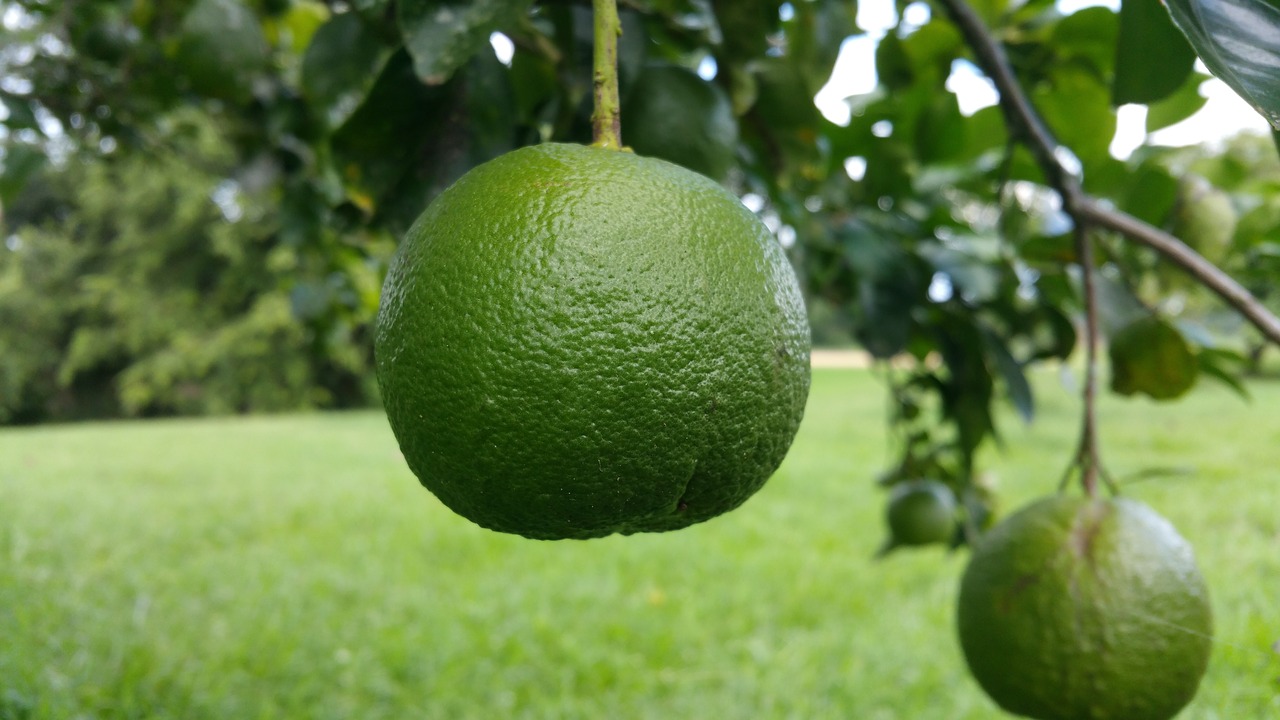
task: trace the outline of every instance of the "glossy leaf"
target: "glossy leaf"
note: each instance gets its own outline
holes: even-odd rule
[[[1191,73],[1196,55],[1185,38],[1174,25],[1160,0],[1123,0],[1121,7],[1119,35],[1115,48],[1115,73],[1112,86],[1113,103],[1118,106],[1128,103],[1149,104],[1166,98],[1180,87]]]
[[[1145,124],[1146,132],[1151,133],[1189,118],[1204,106],[1208,99],[1199,92],[1202,82],[1211,76],[1196,72],[1192,72],[1182,86],[1159,101],[1149,104]]]
[[[344,13],[334,17],[316,32],[302,60],[302,84],[304,92],[321,113],[328,127],[336,128],[342,125],[360,106],[393,52],[356,13]]]
[[[413,58],[415,72],[426,84],[437,85],[448,80],[456,70],[466,64],[476,52],[488,45],[491,33],[508,23],[512,23],[528,10],[532,0],[474,0],[467,2],[456,0],[401,0],[397,6],[397,20],[403,36],[405,47]]]
[[[1280,129],[1280,4],[1272,0],[1167,0],[1167,6],[1174,21],[1211,71],[1235,90],[1276,128]]]
[[[332,144],[335,163],[357,205],[375,211],[384,195],[397,185],[415,160],[415,155],[428,139],[427,133],[443,114],[442,100],[447,96],[444,90],[423,85],[414,74],[412,62],[407,53],[400,51],[389,60],[362,104],[332,138]]]

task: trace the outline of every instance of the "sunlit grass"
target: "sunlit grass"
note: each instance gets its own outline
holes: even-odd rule
[[[761,493],[736,512],[682,532],[580,542],[536,542],[480,530],[443,509],[405,470],[382,416],[370,413],[84,425],[0,431],[0,718],[735,718],[980,719],[1000,716],[966,675],[951,626],[955,585],[965,556],[927,550],[872,562],[880,538],[881,497],[871,479],[887,460],[882,391],[871,372],[819,370],[804,427],[784,467]],[[1209,386],[1173,406],[1111,399],[1103,403],[1104,450],[1113,473],[1121,477],[1151,466],[1186,468],[1186,474],[1132,484],[1128,490],[1171,519],[1194,544],[1212,589],[1219,631],[1209,675],[1186,719],[1280,717],[1280,611],[1274,581],[1280,576],[1279,383],[1255,384],[1252,404]],[[1077,402],[1049,374],[1039,377],[1040,417],[1029,429],[1007,414],[1001,421],[1007,447],[984,458],[999,480],[1006,509],[1055,486],[1075,441]]]

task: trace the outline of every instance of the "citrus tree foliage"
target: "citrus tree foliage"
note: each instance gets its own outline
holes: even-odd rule
[[[997,106],[964,115],[946,80],[971,51],[941,8],[921,3],[877,45],[875,90],[849,99],[851,121],[837,125],[820,114],[811,99],[828,79],[843,40],[859,33],[853,0],[623,0],[620,61],[624,141],[714,176],[755,205],[791,251],[815,312],[846,328],[876,358],[907,358],[887,372],[901,454],[885,482],[930,477],[949,482],[978,517],[985,501],[972,482],[978,448],[999,435],[993,408],[1006,400],[1027,420],[1036,412],[1027,367],[1073,354],[1081,305],[1070,225],[1029,154],[1013,141]],[[3,198],[10,201],[48,155],[146,156],[168,142],[157,129],[179,108],[198,108],[227,130],[235,157],[225,178],[274,212],[266,245],[289,248],[295,261],[259,268],[292,294],[292,312],[312,333],[361,340],[378,298],[367,277],[431,198],[472,166],[519,146],[548,140],[590,142],[591,82],[591,4],[565,0],[10,0],[1,97],[7,109]],[[1274,169],[1274,147],[1243,142],[1221,157],[1143,146],[1126,161],[1109,155],[1118,104],[1145,103],[1149,132],[1178,122],[1202,107],[1194,52],[1159,0],[1124,0],[1118,12],[1098,6],[1063,15],[1050,0],[983,0],[974,4],[1009,56],[1021,84],[1080,170],[1085,191],[1147,222],[1177,232],[1272,296],[1280,225]],[[1101,234],[1104,330],[1119,339],[1110,349],[1115,390],[1169,399],[1187,391],[1206,375],[1232,381],[1241,344],[1211,323],[1216,305],[1148,252]],[[1231,82],[1261,109],[1275,108],[1264,57]],[[1195,40],[1222,38],[1229,13],[1198,14],[1216,27],[1182,27]],[[514,43],[509,63],[500,61],[489,44],[496,31]],[[1258,10],[1253,31],[1275,35],[1280,21]],[[330,361],[351,350],[344,340],[312,349]],[[1185,8],[1207,0],[1178,0],[1173,16],[1186,26]],[[1207,60],[1210,68],[1243,67],[1230,57]]]
[[[365,356],[352,342],[333,343],[296,318],[303,309],[282,278],[300,261],[294,249],[278,242],[266,207],[225,180],[233,167],[229,149],[202,115],[181,111],[168,114],[155,130],[174,148],[142,154],[123,153],[104,159],[72,159],[60,171],[41,174],[6,212],[17,228],[0,254],[0,381],[0,420],[23,421],[117,414],[213,413],[294,408],[364,399]],[[317,353],[313,345],[327,342],[336,346]]]

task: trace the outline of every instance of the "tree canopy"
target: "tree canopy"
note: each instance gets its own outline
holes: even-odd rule
[[[944,0],[897,4],[899,21],[876,46],[876,89],[847,99],[849,122],[832,122],[813,104],[847,38],[861,34],[852,0],[622,0],[620,61],[623,143],[716,177],[758,212],[792,254],[822,341],[854,340],[885,365],[900,455],[883,480],[942,479],[980,516],[987,500],[974,481],[977,449],[1000,435],[993,406],[1008,401],[1029,421],[1037,407],[1026,370],[1043,361],[1066,361],[1080,346],[1084,278],[1094,278],[1113,392],[1169,400],[1212,378],[1240,389],[1239,374],[1267,336],[1265,303],[1280,307],[1280,162],[1269,137],[1239,137],[1219,151],[1144,145],[1123,160],[1109,153],[1120,105],[1144,104],[1149,133],[1187,118],[1204,105],[1191,37],[1209,67],[1275,122],[1280,115],[1279,64],[1223,37],[1280,37],[1280,12],[1271,0],[1171,0],[1131,0],[1064,13],[1052,0]],[[0,422],[98,414],[152,414],[347,405],[370,401],[368,328],[377,305],[379,280],[398,238],[432,198],[471,167],[524,144],[591,141],[591,4],[566,0],[5,0],[0,65],[5,243],[0,250]],[[1017,85],[1001,87],[1002,104],[965,114],[947,80],[966,63]],[[1228,271],[1244,287],[1222,285],[1200,256]],[[1088,219],[1090,258],[1080,255],[1082,219]],[[494,53],[497,39],[510,43],[510,56]]]

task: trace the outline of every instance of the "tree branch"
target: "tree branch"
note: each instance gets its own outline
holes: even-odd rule
[[[1087,198],[1077,209],[1082,217],[1094,225],[1120,233],[1155,250],[1213,291],[1242,315],[1273,343],[1280,345],[1280,320],[1234,279],[1177,238],[1128,214],[1105,207],[1094,198]]]
[[[1011,133],[1030,150],[1049,184],[1061,197],[1064,210],[1077,225],[1091,225],[1115,231],[1158,252],[1166,259],[1181,268],[1235,309],[1273,343],[1280,345],[1280,320],[1235,280],[1176,238],[1124,212],[1105,206],[1084,192],[1077,177],[1064,167],[1060,159],[1065,150],[1054,138],[1022,89],[1002,48],[991,35],[982,20],[965,0],[937,0],[946,10],[973,52],[977,63],[993,82],[999,94],[1000,105]]]

